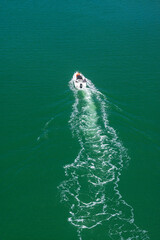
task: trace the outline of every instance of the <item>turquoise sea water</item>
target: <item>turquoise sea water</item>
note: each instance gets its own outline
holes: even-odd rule
[[[11,1],[7,0],[0,3],[0,76],[1,116],[0,121],[1,131],[0,140],[1,144],[0,179],[0,239],[5,240],[74,240],[79,239],[88,240],[133,239],[144,240],[148,239],[155,240],[160,239],[159,222],[159,207],[160,195],[159,191],[160,127],[160,96],[160,72],[159,68],[160,56],[160,1],[124,1],[95,1],[57,1],[45,0],[20,2],[16,0]],[[88,90],[84,92],[76,92],[71,81],[73,73],[78,70],[82,72],[90,80]]]

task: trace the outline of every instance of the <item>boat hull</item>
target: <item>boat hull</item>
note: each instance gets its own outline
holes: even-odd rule
[[[83,90],[86,89],[87,85],[87,81],[83,74],[76,72],[73,76],[73,80],[75,88],[79,90]]]

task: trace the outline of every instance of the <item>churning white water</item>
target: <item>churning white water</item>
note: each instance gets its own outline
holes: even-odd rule
[[[118,189],[118,184],[123,166],[129,159],[125,148],[124,148],[115,131],[110,125],[107,118],[107,101],[104,95],[98,91],[90,80],[87,80],[88,84],[88,89],[81,91],[76,90],[73,85],[73,79],[69,83],[70,88],[73,92],[75,99],[73,106],[73,110],[69,121],[73,135],[79,140],[80,148],[77,158],[70,164],[64,166],[66,179],[61,183],[59,187],[63,201],[66,201],[69,205],[69,214],[68,221],[77,228],[79,239],[83,239],[83,232],[87,230],[89,231],[99,225],[105,225],[106,239],[121,239],[128,240],[135,239],[144,240],[149,239],[146,231],[139,229],[134,220],[133,208],[123,199]]]

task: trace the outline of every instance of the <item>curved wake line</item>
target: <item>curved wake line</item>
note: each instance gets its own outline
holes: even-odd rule
[[[137,225],[134,222],[134,217],[133,208],[128,204],[123,199],[118,189],[118,184],[123,167],[124,161],[128,162],[128,158],[126,150],[118,138],[116,132],[109,124],[107,117],[107,105],[105,96],[97,90],[91,81],[87,80],[89,87],[83,91],[77,91],[73,85],[73,79],[69,83],[70,89],[74,92],[75,102],[72,107],[72,113],[69,121],[73,135],[78,139],[81,149],[77,157],[73,163],[64,166],[66,179],[60,184],[59,188],[61,192],[62,200],[67,202],[70,206],[68,221],[77,228],[79,239],[82,239],[83,232],[86,230],[94,229],[96,226],[106,224],[106,234],[112,239],[124,239],[128,240],[135,239],[145,240],[149,239],[146,231],[139,229]]]

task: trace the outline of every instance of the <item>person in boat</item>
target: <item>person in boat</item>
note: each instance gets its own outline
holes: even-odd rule
[[[82,77],[80,73],[77,73],[76,75],[76,79],[82,79]]]
[[[84,81],[82,82],[86,82],[86,79],[85,78],[83,79],[80,73],[77,73],[76,75],[76,79],[80,79]]]

